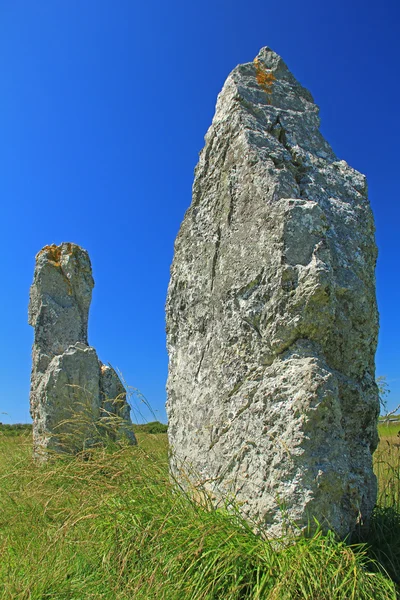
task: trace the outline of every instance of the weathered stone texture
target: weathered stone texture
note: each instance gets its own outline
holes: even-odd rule
[[[88,315],[94,283],[89,256],[86,251],[74,244],[64,243],[59,246],[53,245],[44,247],[37,255],[34,279],[30,292],[29,322],[35,329],[32,357],[31,393],[30,398],[35,453],[40,454],[44,449],[77,451],[101,438],[104,433],[116,437],[122,434],[132,443],[136,443],[131,424],[125,390],[114,370],[100,363],[94,348],[88,346]]]
[[[168,399],[169,437],[172,448],[171,469],[174,476],[195,486],[204,485],[217,502],[236,500],[243,514],[269,532],[280,536],[288,519],[303,529],[314,516],[324,525],[346,536],[361,515],[367,519],[376,500],[376,484],[371,455],[377,445],[377,417],[379,408],[374,361],[378,328],[374,271],[377,252],[365,177],[337,158],[319,131],[318,109],[310,93],[297,82],[280,57],[265,47],[254,62],[237,66],[229,76],[219,96],[215,115],[195,172],[192,204],[187,212],[176,241],[167,301],[167,339],[169,355]]]

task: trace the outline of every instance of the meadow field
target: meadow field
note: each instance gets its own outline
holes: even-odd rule
[[[338,541],[333,534],[315,533],[312,537],[269,541],[256,535],[240,515],[213,509],[205,503],[197,504],[170,483],[167,464],[168,447],[166,433],[137,432],[139,447],[110,447],[90,450],[82,457],[58,457],[41,466],[33,463],[31,453],[31,433],[26,429],[0,428],[0,599],[62,600],[106,599],[111,600],[263,600],[279,600],[394,599],[400,596],[400,425],[380,425],[381,442],[375,456],[375,466],[379,481],[379,499],[368,533],[361,528],[350,540]]]

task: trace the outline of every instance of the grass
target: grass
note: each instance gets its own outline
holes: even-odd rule
[[[106,599],[113,600],[257,600],[305,600],[395,599],[400,570],[399,454],[396,445],[397,431],[385,431],[375,458],[379,482],[379,500],[368,534],[361,530],[351,544],[336,540],[332,533],[324,535],[319,531],[310,539],[271,541],[260,539],[238,515],[197,504],[171,484],[168,474],[166,435],[137,432],[139,446],[98,448],[86,452],[84,457],[58,457],[43,465],[32,464],[30,434],[23,431],[14,436],[0,435],[0,599],[59,600]]]
[[[373,514],[368,534],[361,532],[359,540],[369,543],[369,555],[379,563],[384,565],[387,572],[394,582],[399,586],[400,582],[400,438],[399,434],[400,423],[389,424],[381,423],[379,427],[380,443],[374,457],[374,467],[378,480],[378,498],[377,505]]]
[[[378,478],[379,486],[378,499],[379,497],[379,505],[383,507],[395,507],[400,508],[400,423],[393,424],[381,424],[379,427],[380,443],[374,457],[375,463],[375,470]]]

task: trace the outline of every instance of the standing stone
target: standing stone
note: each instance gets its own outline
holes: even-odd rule
[[[59,246],[53,245],[44,247],[37,255],[33,283],[30,291],[29,322],[34,328],[30,401],[33,423],[34,455],[41,457],[46,449],[75,452],[102,439],[107,435],[113,439],[123,436],[131,443],[137,443],[132,428],[125,390],[115,371],[101,363],[94,348],[88,345],[88,316],[94,282],[88,253],[76,244],[63,243]]]
[[[272,535],[281,535],[290,522],[303,529],[316,518],[325,529],[332,528],[341,536],[347,535],[360,519],[368,519],[376,500],[376,479],[372,470],[372,454],[377,444],[378,396],[374,373],[378,326],[374,274],[377,252],[365,177],[337,158],[319,131],[318,109],[310,93],[298,83],[281,58],[268,48],[263,48],[254,62],[240,65],[231,72],[218,98],[216,112],[196,169],[192,201],[176,240],[167,301],[167,341],[170,361],[167,391],[172,474],[185,486],[205,488],[217,504],[235,502],[244,516]]]

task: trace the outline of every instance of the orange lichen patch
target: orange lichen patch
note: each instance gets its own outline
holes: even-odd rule
[[[256,57],[254,63],[256,70],[256,78],[259,85],[264,90],[267,96],[269,104],[271,100],[270,97],[272,94],[273,88],[273,84],[276,79],[272,71],[266,69],[260,62]]]
[[[48,259],[52,261],[53,262],[59,263],[60,262],[61,254],[61,246],[57,246],[54,244],[50,245],[47,245],[42,248],[38,253],[36,256],[36,261],[42,254],[46,253],[48,255]]]
[[[59,267],[60,265],[62,250],[62,246],[66,247],[66,251],[64,251],[64,254],[73,254],[73,243],[65,243],[58,246],[55,244],[47,245],[42,248],[36,256],[36,261],[42,254],[46,253],[49,261],[51,261],[55,266]]]

